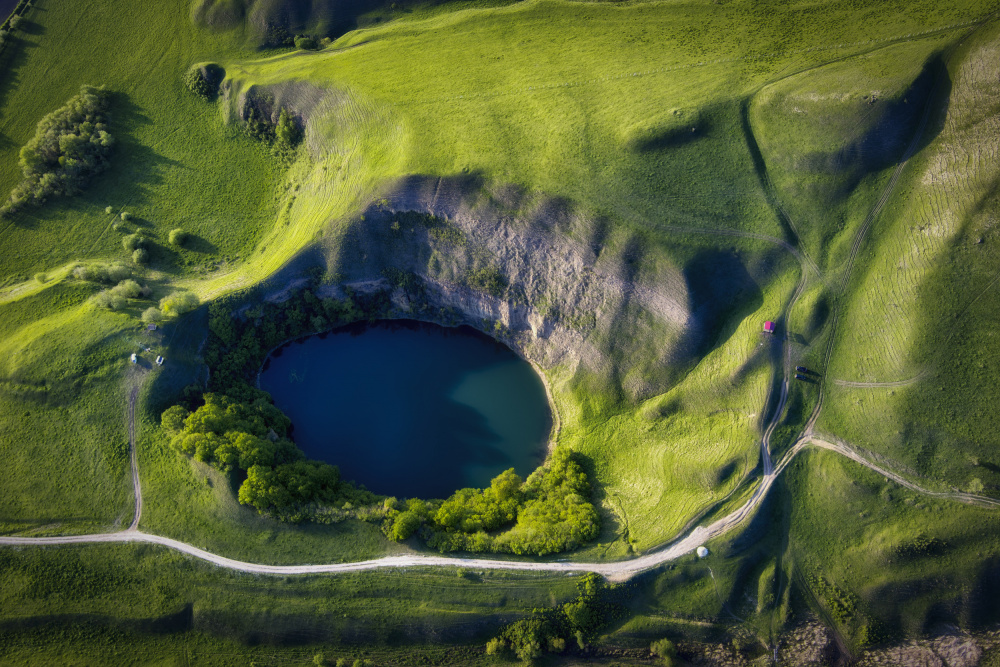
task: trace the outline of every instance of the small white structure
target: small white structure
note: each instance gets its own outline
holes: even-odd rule
[[[162,356],[157,356],[155,361],[158,366],[162,366],[165,360]]]
[[[137,363],[137,357],[136,353],[132,353],[130,357],[130,361],[133,365]]]
[[[709,553],[708,549],[704,546],[700,546],[696,548],[696,553],[699,558],[703,558],[707,557]]]
[[[147,331],[156,331],[158,326],[154,323],[148,324]]]

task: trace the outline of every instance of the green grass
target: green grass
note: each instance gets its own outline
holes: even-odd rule
[[[1000,483],[992,460],[997,440],[989,419],[995,376],[991,342],[1000,301],[994,283],[998,244],[990,228],[995,209],[992,184],[997,169],[988,156],[996,139],[987,130],[986,110],[996,107],[989,92],[997,89],[985,66],[993,47],[997,29],[990,27],[971,38],[947,61],[951,95],[932,120],[932,139],[907,168],[896,195],[873,226],[871,238],[859,257],[859,267],[844,301],[829,374],[831,379],[884,382],[913,380],[904,386],[876,388],[841,387],[827,382],[827,399],[819,427],[894,459],[910,469],[965,489],[977,478],[988,492],[995,493]]]
[[[331,577],[262,577],[229,573],[160,548],[128,545],[98,545],[79,548],[0,551],[3,611],[0,615],[0,645],[5,656],[32,661],[26,649],[49,651],[50,660],[89,663],[113,662],[117,654],[137,663],[175,659],[178,653],[199,664],[199,656],[216,664],[246,664],[246,659],[309,661],[318,649],[305,653],[310,644],[336,658],[345,655],[377,657],[380,651],[372,646],[389,644],[382,655],[409,665],[404,653],[391,647],[434,635],[463,649],[465,661],[478,659],[486,640],[504,623],[530,613],[533,609],[554,606],[576,596],[577,577],[518,575],[430,569],[416,577],[401,570]],[[83,658],[57,653],[77,643],[87,644],[103,636],[103,645],[87,647]],[[133,654],[135,644],[146,648],[146,656]]]
[[[0,193],[18,182],[17,154],[40,118],[89,83],[114,91],[112,132],[119,140],[112,167],[75,199],[55,199],[0,226],[0,451],[10,466],[0,485],[0,532],[45,533],[120,529],[132,517],[124,411],[127,388],[141,376],[126,359],[142,343],[167,354],[168,364],[143,376],[139,453],[145,500],[142,528],[244,560],[277,563],[352,561],[408,548],[387,542],[374,525],[295,526],[272,523],[235,503],[232,481],[167,449],[156,417],[184,385],[205,378],[198,352],[207,329],[203,310],[144,335],[135,318],[148,303],[133,302],[124,314],[97,310],[86,301],[99,288],[67,278],[75,261],[126,260],[121,235],[143,229],[154,242],[150,267],[136,274],[159,297],[184,288],[207,300],[244,288],[249,296],[306,250],[331,259],[344,252],[370,204],[410,175],[475,179],[473,198],[511,186],[609,226],[607,253],[617,259],[635,247],[654,282],[671,282],[692,309],[721,302],[716,326],[681,361],[663,354],[683,334],[633,312],[595,328],[588,342],[606,350],[609,370],[545,369],[561,418],[560,444],[585,454],[598,487],[606,524],[599,542],[573,558],[620,558],[666,541],[693,518],[749,486],[774,370],[759,322],[781,316],[801,274],[793,258],[769,241],[724,234],[757,234],[795,242],[820,268],[787,318],[794,360],[824,372],[824,404],[818,428],[885,456],[900,471],[991,494],[1000,488],[994,428],[997,297],[996,172],[997,28],[988,25],[956,48],[970,25],[996,9],[992,3],[889,2],[873,6],[732,2],[579,3],[533,0],[497,8],[475,3],[371,11],[363,25],[320,52],[251,52],[243,30],[212,32],[196,27],[185,2],[36,2],[18,39],[0,54]],[[808,453],[794,463],[774,497],[742,533],[718,540],[708,561],[688,558],[645,579],[630,620],[609,641],[702,632],[703,624],[736,627],[764,640],[811,605],[857,645],[918,632],[948,605],[976,609],[998,519],[988,512],[916,497],[829,453]],[[438,631],[486,637],[501,617],[566,599],[571,579],[388,573],[285,581],[232,575],[150,547],[1,551],[6,652],[26,661],[61,661],[59,629],[25,630],[18,622],[61,614],[128,620],[124,629],[76,629],[85,663],[108,659],[101,638],[144,645],[171,661],[181,646],[225,654],[218,662],[263,656],[243,643],[347,640],[390,644]],[[309,113],[306,142],[289,167],[239,132],[234,122],[239,96],[253,85],[294,96],[312,85],[323,102]],[[845,293],[838,293],[852,239],[890,181],[892,157],[842,151],[912,122],[924,71],[944,72],[925,139],[862,245]],[[181,79],[191,64],[211,60],[226,67],[230,96],[212,105],[184,92]],[[817,401],[817,387],[795,383],[773,445],[776,454],[789,445]],[[889,562],[920,532],[949,545],[942,555]],[[191,603],[195,627],[162,639],[146,633]],[[900,387],[848,388],[833,381],[892,381],[919,378]],[[750,278],[719,292],[709,286],[739,268]],[[167,234],[179,226],[194,236],[182,250],[168,246]],[[822,368],[833,312],[839,316],[829,368]],[[122,211],[133,215],[120,231],[111,227]],[[978,620],[958,615],[953,622],[972,629]],[[49,652],[29,656],[32,640]],[[972,590],[963,602],[947,590]]]
[[[973,631],[995,622],[995,611],[982,604],[993,595],[988,581],[999,549],[993,537],[1000,526],[1000,516],[996,511],[974,508],[951,501],[935,500],[906,490],[872,472],[833,453],[809,451],[791,465],[785,489],[790,499],[789,557],[813,588],[821,577],[828,585],[815,591],[819,600],[828,608],[829,584],[856,598],[855,613],[840,627],[859,644],[878,629],[878,635],[869,637],[869,641],[896,639],[918,633],[930,622],[950,622]],[[941,546],[921,552],[912,547],[917,536],[938,540]]]
[[[144,229],[164,247],[168,230],[181,226],[196,236],[193,250],[176,253],[165,248],[154,254],[153,268],[176,274],[192,262],[202,266],[238,258],[252,249],[272,222],[277,204],[272,200],[281,169],[266,151],[222,125],[214,108],[183,89],[181,79],[189,64],[233,50],[232,39],[195,30],[182,7],[166,2],[138,7],[86,1],[71,8],[40,0],[28,14],[28,27],[21,31],[17,47],[3,51],[3,67],[8,73],[0,94],[5,109],[0,128],[5,140],[0,148],[0,192],[7,194],[20,177],[16,155],[43,115],[62,105],[83,84],[104,85],[114,92],[110,129],[117,142],[110,170],[96,178],[82,196],[57,199],[0,225],[0,249],[4,251],[3,276],[28,275],[49,270],[69,260],[97,257],[124,258],[119,233],[109,227],[119,212],[127,211],[134,216],[125,229]]]

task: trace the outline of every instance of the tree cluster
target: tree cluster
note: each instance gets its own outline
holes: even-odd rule
[[[269,395],[253,386],[253,379],[270,350],[287,341],[360,320],[374,320],[388,315],[391,304],[388,291],[349,293],[342,299],[319,298],[310,288],[295,291],[282,303],[261,303],[234,313],[237,297],[223,298],[209,305],[209,335],[203,356],[211,371],[207,393],[201,398],[201,388],[191,387],[185,404],[172,407],[163,414],[162,423],[178,451],[223,470],[245,469],[247,476],[239,491],[239,501],[282,520],[339,520],[345,514],[338,507],[366,506],[366,511],[352,510],[357,518],[381,522],[387,537],[400,541],[418,533],[432,546],[443,551],[488,551],[519,554],[550,554],[574,548],[597,537],[600,519],[590,499],[593,490],[574,453],[567,449],[557,450],[546,464],[523,481],[512,469],[498,475],[486,489],[461,489],[445,500],[384,499],[341,480],[334,466],[307,460],[287,436],[289,421],[270,401]],[[313,288],[320,278],[313,275]]]
[[[213,100],[217,94],[221,83],[225,75],[224,69],[215,63],[205,65],[193,65],[184,76],[184,85],[191,92],[206,100]]]
[[[511,469],[496,477],[487,489],[461,489],[446,500],[433,503],[410,500],[404,505],[390,501],[384,526],[386,535],[395,540],[406,539],[419,530],[429,545],[443,551],[466,551],[545,555],[573,549],[597,537],[599,530],[599,515],[590,500],[591,490],[590,483],[571,450],[563,448],[553,453],[547,465],[537,470],[524,481]]]
[[[74,277],[81,280],[105,284],[115,284],[132,276],[132,271],[124,265],[120,264],[94,264],[92,265],[81,265],[74,267],[73,272]]]
[[[111,310],[120,310],[126,306],[129,300],[148,297],[151,291],[148,287],[139,285],[135,280],[127,279],[118,283],[115,287],[100,291],[94,298],[94,302],[97,306]]]
[[[237,469],[247,472],[238,493],[240,503],[255,507],[260,512],[295,521],[303,518],[303,507],[312,503],[328,503],[338,499],[341,484],[338,468],[325,463],[306,460],[303,454],[287,436],[290,420],[272,403],[267,392],[248,388],[248,395],[238,400],[219,394],[208,393],[203,396],[204,403],[192,412],[182,405],[175,405],[165,411],[161,418],[161,426],[172,435],[171,444],[177,451],[228,473]]]
[[[47,115],[38,123],[34,137],[21,149],[19,162],[24,178],[13,190],[8,200],[0,209],[0,214],[8,215],[30,204],[43,203],[49,196],[78,194],[90,177],[107,169],[114,140],[107,130],[107,112],[111,96],[106,90],[84,85],[79,94],[69,100],[65,106]]]
[[[270,349],[291,338],[328,329],[336,325],[384,314],[388,306],[388,295],[366,295],[342,300],[320,299],[308,290],[299,290],[285,303],[260,305],[245,312],[245,317],[235,317],[223,301],[214,302],[209,309],[209,337],[204,355],[211,370],[209,392],[198,398],[189,391],[185,404],[172,406],[162,414],[161,425],[172,437],[172,446],[179,452],[227,472],[239,469],[247,474],[237,494],[240,502],[281,520],[299,521],[314,515],[324,504],[370,504],[378,501],[378,497],[340,480],[338,467],[308,459],[288,437],[289,419],[271,402],[270,395],[252,386],[251,380]],[[164,314],[176,313],[184,298],[198,299],[189,293],[179,293],[163,299],[159,305]]]
[[[190,292],[175,292],[159,300],[159,305],[160,317],[170,317],[182,315],[197,308],[200,302],[197,296]]]
[[[513,654],[522,661],[529,662],[541,657],[545,653],[562,653],[568,649],[584,650],[588,642],[610,623],[624,617],[627,613],[621,601],[624,591],[622,586],[608,586],[597,574],[589,573],[578,582],[578,594],[577,598],[551,609],[535,609],[531,616],[517,621],[505,627],[498,636],[487,644],[487,653],[492,655]]]

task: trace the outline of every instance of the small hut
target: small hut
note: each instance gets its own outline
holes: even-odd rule
[[[775,323],[772,321],[765,321],[763,328],[763,332],[770,334],[774,334],[775,330]]]

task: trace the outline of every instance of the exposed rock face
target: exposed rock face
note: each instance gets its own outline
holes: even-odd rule
[[[400,286],[393,297],[401,315],[421,304],[424,318],[469,323],[502,339],[543,368],[562,367],[579,382],[598,382],[603,389],[617,391],[634,400],[663,390],[700,347],[704,319],[692,309],[687,275],[641,236],[574,213],[568,203],[529,196],[512,187],[489,191],[472,178],[450,180],[414,177],[403,180],[380,206],[373,207],[329,242],[328,265],[352,289],[368,290],[383,287],[402,272],[420,277],[421,294]],[[507,286],[491,294],[475,286],[468,276],[479,270],[499,272]],[[422,215],[398,215],[402,212],[418,212]]]

